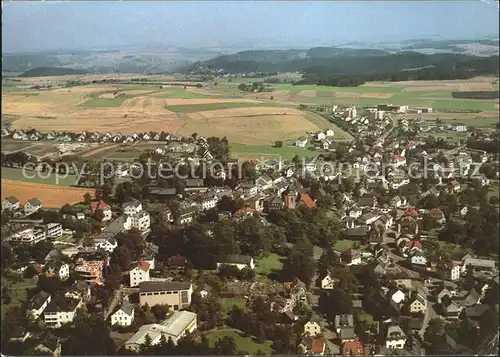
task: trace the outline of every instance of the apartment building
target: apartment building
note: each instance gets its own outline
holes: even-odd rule
[[[46,309],[44,313],[44,318],[46,326],[53,328],[58,328],[65,324],[73,322],[75,316],[77,312],[82,306],[82,300],[78,299],[66,298],[57,302],[53,300]]]
[[[154,281],[145,281],[140,283],[139,284],[139,297],[140,305],[143,306],[147,304],[151,307],[157,305],[168,305],[171,310],[179,310],[188,307],[191,301],[191,297],[193,290],[191,282],[176,282]]]
[[[51,302],[51,295],[43,291],[36,294],[29,300],[26,310],[27,317],[36,320],[40,317],[43,312]]]
[[[150,263],[142,260],[138,262],[136,267],[129,272],[130,278],[130,286],[133,287],[137,287],[142,282],[151,280],[150,279],[150,271],[151,267]]]
[[[130,216],[131,222],[131,227],[135,228],[141,231],[144,231],[150,228],[150,214],[145,211],[141,211],[137,213]]]
[[[92,260],[88,261],[81,259],[79,259],[76,266],[74,270],[82,280],[90,284],[104,285],[103,269],[105,262],[104,260]]]
[[[25,245],[32,246],[38,243],[47,239],[46,231],[44,229],[36,227],[24,227],[19,230],[10,236],[9,240],[10,244],[17,246],[21,245]]]
[[[61,237],[63,233],[62,224],[58,223],[49,223],[45,226],[46,232],[47,239],[48,238],[57,238]]]

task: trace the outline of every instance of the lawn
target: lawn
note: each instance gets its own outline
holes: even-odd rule
[[[235,305],[240,308],[246,309],[246,301],[242,298],[221,298],[220,301],[223,313],[226,315],[230,312]]]
[[[270,146],[258,146],[248,145],[236,143],[229,143],[230,153],[234,156],[238,156],[238,154],[243,154],[242,157],[246,157],[251,156],[250,154],[266,156],[279,156],[285,159],[292,159],[295,155],[299,155],[301,157],[305,157],[318,156],[321,152],[293,146],[287,146],[279,148]]]
[[[268,340],[261,344],[255,342],[252,337],[245,337],[242,331],[235,329],[223,329],[219,330],[212,330],[205,333],[209,343],[210,347],[214,347],[216,341],[226,336],[230,336],[235,340],[237,351],[246,354],[256,354],[260,351],[267,355],[271,355],[272,350],[271,346],[273,342]]]
[[[256,267],[255,271],[259,274],[267,275],[273,272],[280,271],[282,270],[283,264],[281,261],[281,256],[276,254],[272,253],[261,258],[256,261]]]
[[[56,175],[38,172],[31,170],[26,170],[24,176],[23,169],[18,168],[14,168],[2,167],[2,179],[16,180],[20,181],[36,183],[45,184],[53,184],[63,186],[70,186],[76,184],[76,175],[69,175],[66,177],[62,175],[58,177]],[[49,176],[45,178],[46,174]]]
[[[357,241],[349,240],[339,240],[334,242],[334,249],[341,252],[351,248],[353,248],[353,246],[356,242]],[[361,249],[365,246],[361,245],[360,244],[360,249]]]
[[[177,113],[188,113],[206,111],[226,109],[242,108],[251,107],[271,107],[278,106],[278,104],[270,103],[262,103],[240,102],[229,102],[225,103],[198,104],[183,105],[179,105],[165,106],[165,109]]]
[[[27,290],[25,289],[31,288],[36,286],[36,282],[31,279],[26,279],[11,285],[11,297],[12,299],[10,304],[4,304],[2,297],[1,306],[1,319],[3,319],[7,310],[12,307],[18,305],[26,300],[27,294]],[[2,279],[6,279],[3,276]]]

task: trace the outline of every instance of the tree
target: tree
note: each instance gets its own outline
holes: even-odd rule
[[[333,322],[336,315],[345,314],[351,313],[352,309],[352,300],[351,295],[339,288],[335,288],[329,292],[320,295],[319,304],[320,309],[326,316],[329,321]]]
[[[86,192],[83,196],[84,205],[85,204],[89,205],[92,199],[91,195],[89,194],[91,193]]]
[[[236,344],[233,337],[229,336],[225,336],[217,341],[216,340],[215,347],[215,354],[219,355],[234,355],[236,352]]]
[[[498,206],[500,201],[498,196],[491,196],[489,200],[489,202],[491,205]]]
[[[132,255],[130,249],[125,245],[119,245],[113,252],[111,256],[112,261],[117,264],[124,270],[129,269],[132,262]]]
[[[283,274],[285,278],[290,280],[296,277],[302,281],[307,285],[309,285],[315,272],[316,267],[313,258],[313,247],[310,241],[306,238],[300,238],[297,242],[293,249],[291,251],[288,258],[283,267]]]
[[[275,141],[275,147],[279,148],[283,147],[283,141]]]
[[[78,314],[75,318],[74,327],[68,340],[65,341],[62,348],[65,352],[65,354],[72,355],[114,355],[116,352],[116,346],[113,340],[110,336],[110,331],[108,325],[102,323],[102,317],[96,314]]]

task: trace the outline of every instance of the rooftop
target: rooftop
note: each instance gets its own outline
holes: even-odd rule
[[[143,281],[139,285],[140,292],[150,292],[165,291],[184,290],[188,290],[191,286],[191,282],[177,282],[155,281]]]

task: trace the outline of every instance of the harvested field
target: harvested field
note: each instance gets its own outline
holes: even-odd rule
[[[189,87],[185,89],[192,93],[209,96],[218,96],[218,94],[213,92],[211,92],[205,89],[193,87]]]
[[[374,98],[387,99],[392,97],[393,95],[394,94],[384,93],[362,93],[360,96],[360,98]]]
[[[499,109],[500,107],[500,105],[499,104],[495,104],[495,109]]]
[[[1,188],[2,192],[5,197],[14,196],[20,200],[21,204],[23,204],[31,198],[36,197],[42,201],[44,207],[53,208],[62,207],[65,203],[73,204],[83,201],[83,195],[88,192],[94,197],[95,195],[95,189],[87,188],[81,188],[65,187],[54,185],[49,185],[2,179],[1,182]]]
[[[297,94],[304,97],[309,97],[313,98],[316,97],[316,93],[318,92],[311,90],[305,90],[307,91],[302,91]]]
[[[227,136],[230,142],[253,145],[270,145],[276,140],[293,140],[307,132],[311,132],[324,129],[317,126],[307,119],[304,113],[298,110],[289,108],[271,108],[258,107],[254,108],[240,108],[208,111],[189,114],[185,114],[189,118],[178,132],[178,134],[189,136],[194,132],[207,136],[219,135],[222,133]]]
[[[431,86],[427,86],[423,85],[421,86],[414,86],[403,89],[403,92],[422,92],[443,91],[455,91],[459,90],[460,86],[461,85],[451,85]]]
[[[119,146],[121,144],[116,144],[108,146],[100,147],[97,148],[86,152],[81,155],[83,157],[90,157],[98,155],[96,154],[101,154],[102,152],[109,151]]]
[[[109,99],[113,99],[118,95],[116,95],[113,93],[105,93],[101,95],[100,94],[99,98]]]

